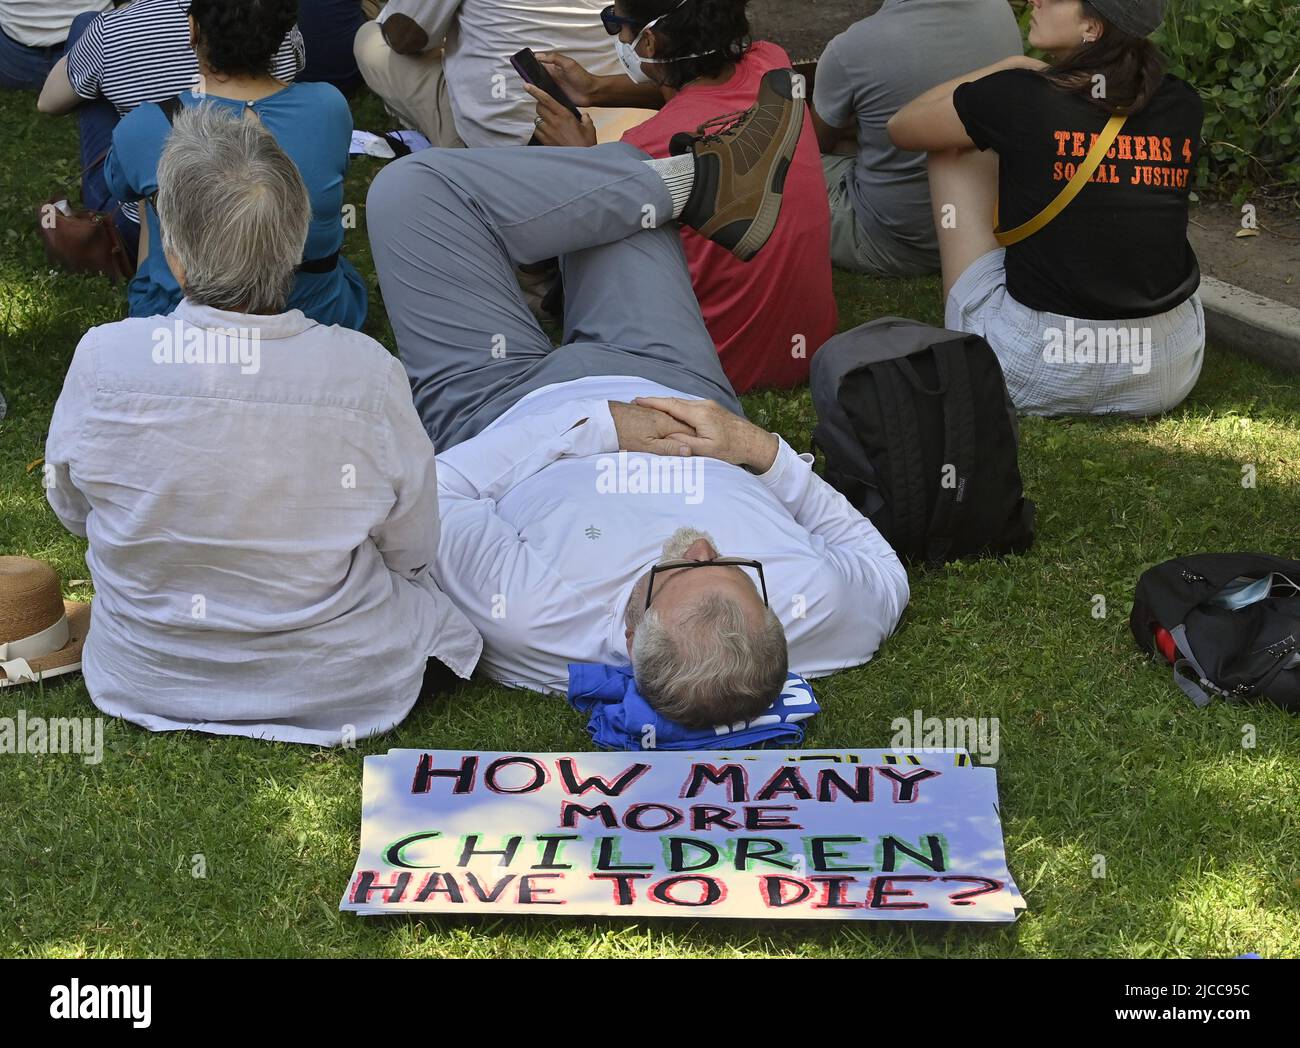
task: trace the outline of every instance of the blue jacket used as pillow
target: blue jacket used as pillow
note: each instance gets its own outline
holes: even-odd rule
[[[790,673],[782,693],[766,712],[751,721],[705,728],[686,727],[659,715],[638,692],[631,667],[596,664],[569,664],[568,700],[574,708],[590,714],[588,731],[597,747],[619,750],[678,750],[727,749],[775,744],[797,745],[803,742],[805,721],[820,711],[810,685],[799,675]]]

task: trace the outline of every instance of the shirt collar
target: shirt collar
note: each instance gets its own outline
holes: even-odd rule
[[[192,325],[206,329],[227,328],[257,328],[260,339],[277,339],[294,337],[318,325],[297,309],[273,315],[253,315],[221,310],[208,306],[195,303],[185,297],[174,311],[173,315]]]

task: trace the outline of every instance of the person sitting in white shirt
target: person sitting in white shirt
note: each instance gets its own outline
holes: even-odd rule
[[[0,0],[0,89],[15,90],[40,90],[53,67],[62,55],[74,20],[80,15],[101,12],[110,6],[110,0]]]
[[[284,308],[307,237],[311,203],[299,171],[260,122],[203,105],[180,110],[159,166],[157,204],[166,256],[186,296],[171,316],[129,319],[89,330],[76,350],[52,419],[45,453],[48,502],[69,530],[90,540],[86,558],[97,590],[82,669],[91,698],[101,710],[153,730],[186,729],[334,746],[387,730],[402,720],[442,666],[467,679],[477,662],[482,639],[430,577],[439,539],[435,452],[415,413],[402,367],[381,345],[353,329],[323,326]]]
[[[784,172],[798,142],[804,106],[789,69],[768,72],[754,109],[690,141],[687,153],[658,161],[621,142],[579,151],[559,149],[425,150],[390,164],[371,185],[367,223],[383,294],[420,415],[437,447],[442,533],[435,578],[484,636],[484,670],[509,686],[564,691],[570,662],[632,665],[640,693],[662,714],[683,724],[717,724],[755,717],[777,697],[789,668],[810,677],[868,662],[899,620],[909,597],[905,570],[875,527],[812,471],[812,459],[745,420],[700,314],[673,220],[679,218],[746,258],[761,247],[779,215]],[[530,314],[513,279],[513,266],[560,255],[565,297],[564,342],[556,349]]]
[[[375,21],[362,24],[354,40],[354,54],[365,81],[396,117],[440,147],[525,145],[534,133],[534,104],[509,59],[522,48],[564,53],[598,76],[624,73],[609,36],[601,27],[601,11],[608,0],[550,0],[542,5],[533,0],[389,0]],[[617,102],[633,108],[592,112],[602,142],[616,140],[626,128],[646,118],[663,103],[658,91],[639,89],[623,75],[625,87]]]

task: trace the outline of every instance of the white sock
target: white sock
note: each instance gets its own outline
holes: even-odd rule
[[[671,196],[673,211],[672,218],[676,219],[680,217],[689,199],[693,186],[695,171],[694,154],[687,153],[679,156],[645,161],[663,180]]]

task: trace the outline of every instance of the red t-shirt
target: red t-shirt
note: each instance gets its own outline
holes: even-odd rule
[[[681,227],[681,236],[697,299],[726,374],[737,392],[764,387],[790,388],[807,381],[811,356],[837,329],[837,310],[832,288],[829,206],[816,135],[809,116],[805,114],[804,127],[785,185],[781,213],[772,237],[752,261],[745,263],[692,229]],[[658,159],[669,156],[669,142],[677,132],[692,132],[714,117],[750,108],[756,101],[761,79],[769,70],[791,66],[786,51],[770,42],[757,42],[737,65],[729,82],[719,86],[687,85],[653,118],[627,132],[622,139]]]

